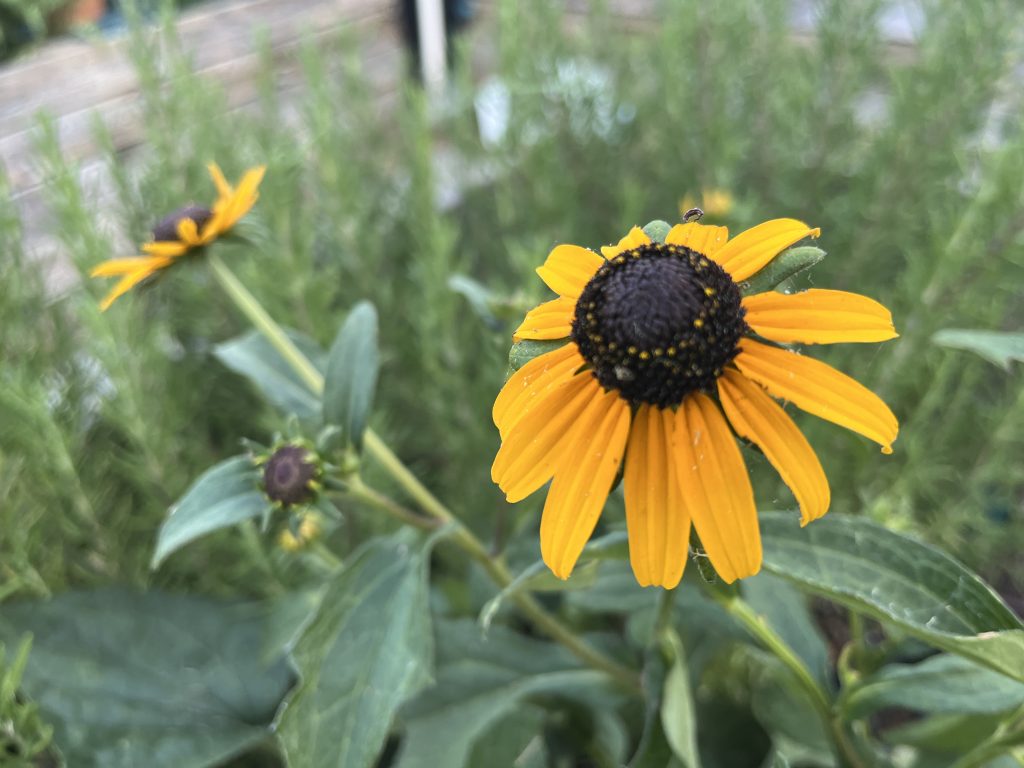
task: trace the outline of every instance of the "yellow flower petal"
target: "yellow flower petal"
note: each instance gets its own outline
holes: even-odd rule
[[[233,189],[224,176],[219,166],[215,163],[210,162],[207,166],[208,171],[217,189],[219,199],[225,200],[233,196]]]
[[[575,460],[570,448],[576,432],[574,425],[586,408],[601,395],[601,386],[591,375],[583,374],[545,392],[536,406],[521,418],[503,441],[492,465],[492,478],[506,495],[508,502],[514,503],[530,495],[550,480],[565,459]]]
[[[188,251],[190,247],[186,244],[178,241],[152,241],[143,244],[141,249],[146,253],[152,256],[171,257],[177,257],[182,255]]]
[[[827,512],[830,501],[830,491],[828,481],[815,452],[797,426],[779,405],[766,394],[762,388],[745,377],[735,369],[727,368],[718,381],[718,390],[723,409],[735,432],[758,446],[792,491],[800,507],[803,525],[822,516]]]
[[[101,311],[106,311],[114,301],[149,276],[172,263],[173,259],[161,257],[153,257],[153,259],[138,259],[138,261],[149,261],[147,265],[125,275],[114,287],[103,300],[100,305]]]
[[[194,247],[202,244],[200,240],[197,226],[195,221],[189,218],[183,218],[178,222],[176,227],[179,239],[183,243],[191,247]]]
[[[601,246],[601,252],[606,259],[610,259],[623,252],[652,243],[649,237],[639,226],[634,226],[627,235],[622,238],[615,246]]]
[[[135,257],[111,259],[101,263],[91,270],[90,277],[105,277],[132,274],[141,271],[155,271],[170,262],[166,257],[156,256],[154,257]]]
[[[705,394],[697,393],[686,397],[676,413],[673,435],[674,455],[682,495],[702,544],[718,574],[728,583],[757,573],[761,567],[762,551],[757,514],[749,477],[736,442],[717,406]]]
[[[538,274],[548,286],[562,297],[576,299],[596,272],[605,262],[601,256],[587,249],[574,245],[562,244],[553,249],[542,266],[536,269]]]
[[[568,450],[566,458],[556,469],[542,515],[540,534],[542,558],[557,578],[568,578],[598,520],[622,461],[630,425],[630,406],[614,392],[604,392],[595,379],[596,388],[585,411],[573,422],[566,446]]]
[[[874,300],[858,294],[835,290],[813,289],[791,295],[768,292],[743,298],[743,306],[747,310],[746,321],[757,334],[772,341],[804,343],[877,342],[897,337],[889,310]]]
[[[514,340],[526,339],[531,340],[554,340],[568,337],[571,331],[571,326],[574,315],[576,302],[572,299],[559,298],[540,305],[529,312],[522,323],[516,330],[513,336]]]
[[[741,233],[720,248],[713,257],[735,281],[745,280],[767,265],[781,251],[806,237],[817,237],[820,233],[820,229],[812,229],[802,222],[792,219],[775,219],[763,223]]]
[[[672,589],[680,582],[688,556],[690,517],[683,501],[672,454],[671,438],[674,419],[673,412],[642,404],[634,416],[629,437],[624,474],[624,489],[630,560],[635,577],[641,586],[652,585]]]
[[[739,344],[740,352],[733,363],[744,375],[762,385],[775,397],[789,401],[806,411],[863,435],[880,444],[884,453],[892,453],[891,444],[898,435],[898,421],[889,408],[879,397],[855,380],[824,363],[789,351],[775,348],[747,339],[742,339]]]
[[[519,419],[541,399],[546,390],[569,380],[574,372],[585,364],[574,342],[532,359],[510,377],[496,398],[492,411],[493,420],[503,439]]]
[[[240,219],[246,215],[258,199],[257,190],[262,180],[266,170],[266,166],[259,166],[246,172],[239,184],[230,202],[223,211],[223,218],[220,224],[220,232],[225,232],[233,227]]]
[[[710,257],[719,250],[728,241],[728,228],[724,226],[716,226],[704,225],[697,222],[689,222],[673,226],[666,238],[665,243],[670,244],[684,246],[705,256]]]

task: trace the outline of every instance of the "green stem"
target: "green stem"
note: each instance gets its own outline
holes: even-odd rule
[[[364,448],[423,510],[440,523],[454,525],[452,540],[482,566],[499,587],[505,588],[514,580],[504,563],[492,556],[480,540],[440,501],[420,482],[376,433],[368,428],[364,434]],[[217,255],[212,252],[207,258],[215,278],[235,304],[315,394],[323,394],[324,380],[322,375]],[[640,693],[639,678],[633,670],[615,661],[583,641],[549,612],[530,594],[521,593],[513,596],[513,601],[540,630],[564,646],[586,664],[605,672],[624,688],[635,693]],[[354,493],[364,500],[410,524],[423,528],[424,521],[360,482],[351,486]]]
[[[790,670],[801,687],[805,691],[834,740],[838,756],[842,764],[854,768],[866,768],[867,764],[860,755],[845,728],[841,719],[833,710],[828,696],[803,663],[776,632],[738,594],[726,594],[718,590],[709,590],[716,601],[739,622]]]

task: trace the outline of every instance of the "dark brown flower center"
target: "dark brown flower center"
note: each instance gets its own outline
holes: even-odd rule
[[[302,504],[311,501],[317,493],[311,483],[316,479],[318,468],[309,458],[309,453],[305,448],[295,445],[286,445],[276,450],[264,467],[263,479],[265,494],[273,501],[288,505]]]
[[[663,408],[679,405],[687,394],[697,391],[712,391],[723,369],[736,355],[738,342],[747,329],[738,286],[718,264],[687,247],[652,243],[623,253],[604,264],[586,286],[577,301],[571,336],[605,389],[614,389],[633,404],[646,403]]]
[[[196,224],[197,230],[201,230],[204,225],[212,218],[212,211],[208,208],[193,204],[189,204],[175,211],[164,218],[154,226],[152,233],[155,241],[179,241],[177,229],[179,222],[185,219],[190,219]]]

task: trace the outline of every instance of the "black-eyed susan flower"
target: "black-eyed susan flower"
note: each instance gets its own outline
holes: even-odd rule
[[[758,572],[763,554],[752,487],[735,437],[757,444],[794,493],[804,525],[826,513],[831,499],[827,478],[810,444],[774,397],[864,435],[889,452],[898,432],[898,421],[880,398],[851,378],[825,364],[772,343],[876,342],[896,337],[889,310],[867,297],[841,291],[814,289],[793,295],[771,292],[743,297],[740,286],[786,248],[819,231],[791,218],[763,223],[729,240],[727,228],[690,223],[674,226],[662,243],[655,243],[639,227],[600,254],[574,245],[559,245],[536,271],[559,297],[530,311],[515,333],[516,339],[567,340],[564,345],[530,361],[511,376],[497,398],[492,412],[503,442],[492,466],[492,477],[512,503],[527,497],[551,480],[540,527],[542,557],[557,577],[567,579],[593,530],[622,465],[631,564],[639,584],[673,587],[680,581],[687,557],[691,523],[718,574],[728,583]]]
[[[171,266],[175,261],[191,251],[209,244],[229,231],[246,215],[258,199],[258,188],[265,171],[264,165],[246,172],[236,188],[229,185],[219,167],[211,163],[208,168],[219,195],[210,208],[193,204],[186,205],[165,217],[154,227],[152,240],[142,245],[144,256],[111,259],[97,266],[90,274],[94,277],[120,276],[121,279],[101,302],[101,309],[105,310],[119,297],[150,276]]]

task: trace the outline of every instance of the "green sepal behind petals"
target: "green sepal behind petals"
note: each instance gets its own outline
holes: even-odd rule
[[[743,295],[751,295],[766,292],[774,289],[788,279],[803,271],[813,267],[824,259],[826,252],[819,248],[812,246],[801,246],[786,250],[777,256],[762,269],[747,280],[739,284]]]

